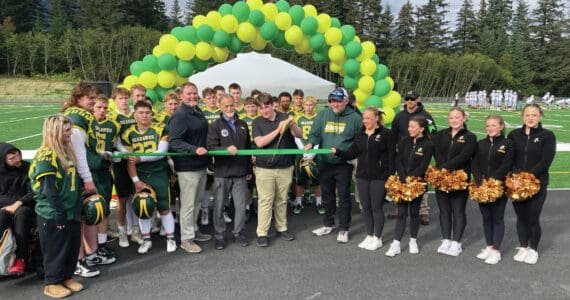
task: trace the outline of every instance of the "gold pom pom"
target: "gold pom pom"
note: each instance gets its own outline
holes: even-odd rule
[[[468,177],[466,172],[462,170],[458,170],[450,171],[446,169],[438,169],[433,166],[429,166],[426,172],[425,180],[436,189],[446,192],[449,192],[467,189],[468,185],[467,181]]]
[[[469,186],[469,195],[471,199],[479,203],[491,203],[495,202],[498,198],[502,197],[504,193],[503,182],[499,180],[492,178],[487,179],[483,179],[481,185],[477,186],[475,181],[471,182]]]
[[[518,173],[514,173],[507,176],[505,183],[507,190],[507,196],[514,202],[523,201],[535,195],[539,192],[540,188],[540,180],[536,178],[533,174],[526,172],[520,172]]]
[[[399,179],[397,175],[393,175],[388,178],[385,185],[388,195],[392,198],[393,202],[397,203],[404,202],[410,202],[418,197],[424,193],[425,193],[427,184],[419,177],[410,176],[406,177],[406,181],[403,185]]]

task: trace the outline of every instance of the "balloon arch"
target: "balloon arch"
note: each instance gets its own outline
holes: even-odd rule
[[[402,96],[393,90],[394,82],[388,75],[388,68],[379,62],[375,45],[369,41],[361,42],[352,25],[342,25],[338,19],[325,13],[318,13],[313,5],[291,5],[284,0],[273,3],[260,0],[237,1],[234,5],[222,4],[217,11],[211,11],[205,16],[200,14],[194,18],[191,25],[173,28],[169,34],[164,34],[151,54],[145,56],[142,61],[135,61],[130,66],[130,74],[124,80],[122,85],[127,88],[139,83],[147,88],[147,95],[154,101],[161,100],[167,91],[186,82],[192,74],[206,70],[210,64],[227,61],[230,52],[239,54],[247,44],[256,51],[262,51],[270,42],[276,47],[295,51],[300,54],[311,55],[316,62],[328,63],[331,71],[342,76],[344,87],[354,91],[358,108],[362,109],[369,106],[381,107],[385,113],[384,119],[387,124],[391,122],[400,103]]]

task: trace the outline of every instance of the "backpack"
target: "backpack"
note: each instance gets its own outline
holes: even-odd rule
[[[16,246],[16,242],[13,235],[12,230],[9,228],[4,231],[0,240],[0,275],[7,275],[10,268],[13,264],[16,258],[15,254]]]

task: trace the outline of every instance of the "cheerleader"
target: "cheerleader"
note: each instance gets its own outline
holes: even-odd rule
[[[536,178],[540,180],[540,189],[537,194],[523,201],[517,202],[512,202],[517,216],[517,229],[520,245],[517,253],[514,257],[514,261],[524,262],[528,264],[536,264],[538,257],[537,249],[541,236],[541,227],[539,221],[542,208],[546,198],[549,175],[548,170],[554,158],[556,150],[556,142],[555,135],[550,131],[543,128],[540,122],[543,116],[543,112],[537,104],[529,104],[523,109],[522,116],[524,124],[522,127],[514,130],[509,133],[508,138],[514,142],[515,155],[514,172],[527,172],[533,174]]]
[[[434,154],[437,169],[446,169],[450,171],[459,170],[463,170],[469,176],[471,160],[476,149],[477,144],[476,140],[476,136],[467,129],[465,124],[467,116],[464,110],[458,107],[454,107],[450,111],[448,115],[449,128],[439,131],[433,136]],[[460,242],[466,226],[466,214],[465,212],[468,192],[466,189],[447,192],[436,189],[436,197],[440,213],[440,224],[443,238],[442,243],[436,252],[452,256],[458,256],[462,251]]]
[[[424,116],[416,115],[410,118],[408,128],[409,136],[401,140],[398,145],[398,152],[396,158],[395,164],[399,179],[403,184],[407,177],[411,176],[423,178],[428,167],[433,153],[433,145],[428,136],[428,121]],[[417,235],[420,225],[420,215],[419,217],[420,206],[423,195],[423,193],[409,202],[401,202],[397,204],[398,218],[396,222],[395,233],[395,238],[385,255],[392,257],[401,253],[400,242],[404,233],[408,211],[408,207],[410,211],[410,230],[409,253],[414,254],[420,253],[416,241]]]
[[[486,118],[486,127],[487,137],[478,142],[477,152],[473,159],[472,166],[472,170],[475,182],[479,187],[484,179],[495,179],[504,182],[508,171],[512,168],[514,157],[514,150],[512,142],[504,137],[504,132],[505,124],[503,118],[498,115],[491,115]],[[484,260],[488,264],[497,264],[501,259],[500,248],[504,233],[504,215],[507,199],[504,195],[492,202],[486,203],[479,203],[479,207],[482,215],[484,231],[487,247],[478,254],[477,258]]]

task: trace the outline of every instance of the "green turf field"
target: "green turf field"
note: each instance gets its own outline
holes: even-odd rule
[[[41,143],[41,130],[44,118],[59,111],[60,105],[56,104],[0,104],[0,141],[8,141],[23,150],[32,150],[38,148]],[[570,110],[552,110],[546,112],[542,124],[555,133],[558,143],[570,143]],[[468,110],[469,116],[468,127],[480,138],[485,136],[484,118],[491,113],[497,113],[503,116],[507,124],[507,132],[521,124],[520,112],[494,112],[478,110]],[[551,168],[551,187],[570,187],[570,152],[558,152]],[[426,104],[426,108],[433,115],[438,127],[443,128],[447,126],[447,113],[450,108],[449,104]]]

